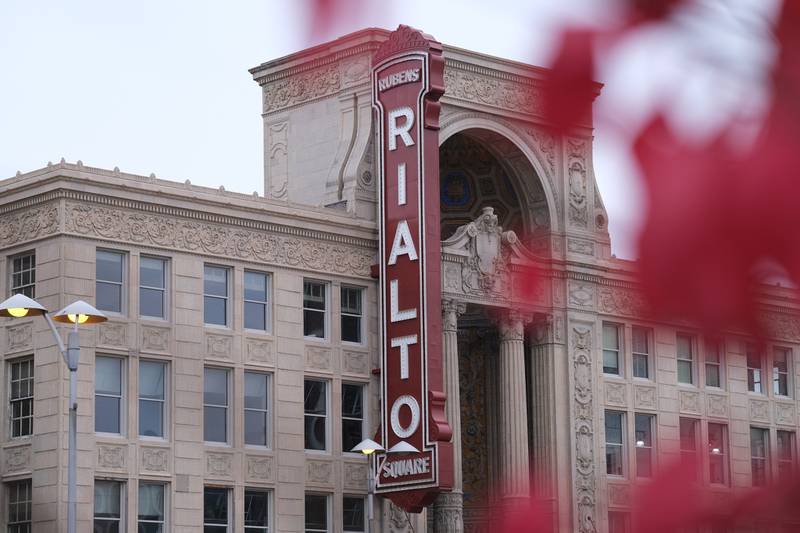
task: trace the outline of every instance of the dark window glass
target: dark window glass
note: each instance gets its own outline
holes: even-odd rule
[[[228,282],[229,269],[215,266],[205,265],[204,270],[204,324],[227,326],[227,308],[229,295]]]
[[[781,482],[788,482],[792,480],[794,475],[795,467],[794,437],[796,433],[789,431],[778,430],[776,434],[777,438],[778,479]]]
[[[150,257],[140,256],[140,290],[139,297],[140,315],[148,317],[165,318],[166,271],[166,261],[162,259]]]
[[[35,253],[30,253],[25,255],[14,257],[11,262],[11,295],[22,294],[31,298],[35,298],[36,264]]]
[[[363,440],[363,396],[364,386],[352,384],[342,384],[342,450],[346,452],[350,451]]]
[[[611,324],[603,324],[603,372],[607,374],[621,375],[619,362],[620,346],[619,326]]]
[[[305,529],[307,533],[314,532],[328,532],[328,514],[327,505],[328,497],[324,495],[312,494],[305,494]]]
[[[121,313],[122,309],[123,274],[124,270],[123,263],[125,255],[121,253],[98,250],[96,253],[96,305],[99,310]]]
[[[609,529],[609,533],[628,533],[630,530],[630,518],[628,513],[616,511],[609,511],[608,515]]]
[[[95,359],[95,431],[99,432],[121,434],[121,416],[123,403],[122,382],[123,360],[119,358],[98,356]]]
[[[653,473],[653,441],[652,436],[654,421],[654,415],[635,414],[635,435],[636,457],[636,475],[640,478],[645,478],[652,477]]]
[[[227,533],[229,522],[229,502],[228,489],[215,487],[204,487],[204,533]]]
[[[623,414],[615,411],[605,411],[606,460],[607,474],[620,476],[624,475],[623,463],[624,459],[623,440]]]
[[[632,327],[632,341],[633,373],[634,377],[643,378],[649,378],[649,361],[650,357],[649,342],[649,333],[647,329],[638,327]]]
[[[343,499],[343,530],[353,532],[361,532],[365,531],[364,503],[364,499],[360,497],[345,496]]]
[[[249,372],[245,372],[245,444],[267,446],[268,414],[267,408],[268,406],[268,376],[264,374]]]
[[[34,370],[33,359],[25,359],[9,363],[10,371],[10,407],[11,437],[14,438],[32,435],[34,398]]]
[[[690,418],[679,418],[679,427],[680,447],[681,459],[684,464],[693,465],[695,476],[697,480],[697,468],[698,464],[697,457],[697,431],[698,421]]]
[[[165,485],[161,484],[140,482],[138,492],[138,517],[137,521],[138,529],[138,533],[165,533]]]
[[[769,456],[768,433],[767,429],[751,427],[750,431],[751,451],[751,459],[752,481],[753,486],[764,486],[767,484],[769,475]]]
[[[677,350],[677,360],[678,382],[685,384],[693,384],[693,337],[683,334],[678,334],[676,338]]]
[[[266,533],[269,529],[269,493],[265,491],[245,489],[245,533]]]
[[[164,436],[165,387],[166,364],[159,362],[142,360],[139,364],[139,435],[143,436],[160,437]]]
[[[789,363],[791,359],[791,350],[780,347],[775,347],[773,353],[773,391],[775,395],[784,396],[789,396]]]
[[[206,368],[204,372],[204,441],[209,442],[227,442],[228,383],[228,370],[212,368]]]
[[[347,287],[341,287],[341,320],[342,340],[347,342],[362,343],[362,289]]]
[[[762,359],[761,354],[756,345],[751,343],[746,343],[746,355],[748,386],[748,392],[764,393],[763,384],[763,378],[762,374],[763,370],[762,365]]]
[[[121,519],[121,492],[122,485],[120,482],[96,480],[94,490],[94,533],[117,533],[122,530]]]
[[[22,480],[6,484],[8,505],[7,514],[8,533],[30,533],[32,525],[32,497],[31,480]]]
[[[710,482],[716,484],[727,484],[728,480],[728,464],[727,460],[728,452],[726,433],[726,428],[723,424],[709,423],[708,428],[709,477]]]
[[[267,298],[268,286],[267,275],[262,273],[246,271],[244,275],[244,312],[245,328],[250,329],[263,330],[267,330]]]
[[[304,402],[305,416],[305,448],[311,450],[327,450],[326,440],[327,432],[326,428],[327,412],[327,383],[322,381],[306,380],[304,386],[305,398]]]
[[[326,301],[326,284],[318,282],[304,281],[304,298],[303,302],[304,314],[304,335],[309,337],[322,338],[326,338],[325,318],[325,314],[327,306]]]
[[[705,361],[706,377],[706,386],[713,387],[721,387],[721,371],[722,349],[722,341],[718,339],[710,339],[706,341],[706,357]]]

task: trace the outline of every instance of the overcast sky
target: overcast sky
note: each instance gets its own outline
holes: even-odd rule
[[[401,23],[418,27],[444,43],[534,64],[547,64],[558,29],[566,23],[601,24],[613,14],[611,0],[471,0],[440,2],[417,0],[367,2],[331,29],[329,35],[308,35],[308,3],[303,0],[172,1],[156,0],[113,2],[106,0],[1,0],[0,15],[0,179],[44,166],[61,158],[90,165],[170,179],[243,192],[263,192],[262,143],[260,89],[246,70],[263,62],[370,25],[392,29]],[[733,108],[759,111],[762,100],[757,90],[771,49],[742,30],[728,11],[719,16],[724,28],[715,34],[706,21],[715,9],[701,15],[702,24],[682,24],[680,45],[675,45],[675,31],[641,32],[635,41],[604,58],[598,76],[606,85],[596,110],[609,120],[598,122],[595,145],[595,171],[609,215],[614,252],[623,257],[635,256],[635,234],[642,214],[641,185],[622,141],[661,94],[670,93],[672,101],[690,99],[690,105],[674,104],[677,123],[683,116],[687,131],[705,130]],[[696,63],[698,54],[719,61],[755,66],[738,68],[735,82],[727,72],[722,78],[702,64],[687,65],[687,55]],[[736,4],[771,13],[778,0],[737,0]],[[678,83],[684,88],[685,98],[676,97]]]

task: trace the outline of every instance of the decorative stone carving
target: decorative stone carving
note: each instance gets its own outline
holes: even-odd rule
[[[334,64],[300,74],[296,74],[285,78],[268,83],[263,86],[263,112],[268,113],[294,105],[336,93],[341,87],[341,78],[338,66]]]
[[[525,324],[530,322],[530,317],[516,311],[512,310],[499,313],[498,329],[501,342],[506,341],[516,341],[520,342],[524,341]]]
[[[586,171],[583,165],[577,161],[573,161],[568,169],[569,183],[569,220],[574,224],[581,227],[586,227],[588,224],[587,194]]]
[[[271,342],[252,339],[246,339],[245,343],[246,347],[245,352],[247,361],[252,362],[270,364],[274,364],[274,360],[272,344]]]
[[[56,233],[59,227],[59,212],[57,203],[50,203],[37,207],[17,210],[0,217],[0,247],[6,247],[33,239]]]
[[[768,422],[770,419],[769,406],[769,402],[762,400],[750,399],[749,406],[750,418],[753,420]]]
[[[370,78],[370,60],[369,56],[363,55],[342,63],[340,71],[341,74],[342,86],[346,88],[355,85],[368,82]]]
[[[246,456],[246,473],[248,479],[260,481],[270,481],[273,477],[273,458],[266,456]]]
[[[32,333],[33,329],[30,323],[23,324],[6,327],[7,347],[7,352],[13,352],[32,348]]]
[[[267,166],[267,179],[269,190],[265,193],[271,198],[281,200],[287,199],[288,195],[288,122],[285,121],[273,124],[268,127]]]
[[[605,391],[605,404],[610,405],[623,407],[627,407],[627,388],[626,384],[606,381],[604,385]]]
[[[627,484],[614,484],[608,483],[608,499],[610,505],[619,506],[629,506],[631,503],[631,487]]]
[[[206,474],[213,477],[220,477],[229,478],[233,476],[232,467],[233,455],[228,453],[214,453],[206,452]]]
[[[634,408],[649,409],[657,409],[657,390],[655,387],[647,386],[634,385]]]
[[[169,449],[157,447],[140,447],[140,465],[142,470],[152,472],[169,472]]]
[[[458,318],[466,312],[466,303],[451,299],[442,300],[442,312],[443,318],[442,327],[443,331],[458,332]]]
[[[211,357],[227,358],[231,358],[233,338],[230,336],[226,335],[206,334],[206,354]]]
[[[788,425],[795,426],[795,407],[793,403],[775,402],[774,408],[775,420],[777,424]]]
[[[332,366],[332,354],[330,349],[313,346],[306,346],[306,356],[305,361],[308,368],[320,370],[331,370]]]
[[[433,509],[435,516],[435,531],[439,532],[454,533],[464,533],[463,516],[463,496],[461,492],[454,491],[440,493],[436,500],[435,506]]]
[[[118,208],[109,209],[93,205],[68,203],[66,213],[65,232],[139,244],[207,254],[222,257],[226,257],[301,268],[330,273],[351,274],[368,277],[374,260],[375,249],[349,244],[340,237],[314,233],[315,240],[271,233],[271,227],[266,224],[267,230],[252,230],[227,224],[218,224],[170,216],[158,215]],[[295,228],[290,231],[296,234],[304,234]],[[325,242],[331,239],[342,242]]]
[[[30,462],[31,458],[31,446],[16,446],[18,447],[7,448],[4,450],[5,462],[4,460],[5,466],[4,471],[7,473],[30,470],[31,466]]]
[[[358,351],[344,351],[342,355],[342,363],[343,371],[345,372],[357,374],[369,374],[369,353]]]
[[[577,518],[577,532],[582,533],[596,533],[596,478],[594,464],[594,413],[592,384],[593,368],[591,348],[592,329],[587,326],[573,326],[570,343],[572,355],[574,394],[572,405],[575,440],[575,483],[574,487]]]
[[[583,239],[569,238],[567,242],[567,248],[569,252],[575,253],[588,256],[594,256],[594,243],[591,241]]]
[[[127,462],[127,447],[123,445],[109,445],[99,444],[96,446],[97,452],[97,467],[105,469],[122,469],[126,468]]]
[[[164,352],[169,352],[170,332],[170,328],[150,326],[142,326],[140,332],[140,345],[142,350]]]
[[[635,316],[640,317],[646,313],[646,309],[644,297],[638,292],[632,289],[628,289],[619,287],[612,287],[600,286],[598,297],[599,308],[601,312],[610,314],[619,315]]]
[[[800,341],[800,317],[791,314],[769,311],[760,313],[759,317],[761,324],[767,332],[767,335],[771,338],[795,342]]]
[[[121,347],[127,346],[127,324],[121,323],[106,322],[98,325],[98,344],[101,345]]]
[[[333,463],[329,461],[315,460],[306,459],[306,481],[310,483],[324,484],[328,485],[333,483]]]
[[[712,394],[707,394],[707,412],[709,417],[726,418],[728,415],[728,398],[722,395]]]
[[[556,158],[555,153],[556,153],[557,141],[555,136],[549,132],[539,129],[534,129],[532,128],[527,130],[529,134],[535,141],[547,164],[547,171],[552,175],[555,171]]]
[[[587,308],[592,308],[595,304],[595,287],[589,283],[570,281],[569,284],[569,304],[572,305]]]
[[[344,488],[350,489],[361,490],[367,485],[368,469],[368,465],[347,462],[343,464],[343,482]]]
[[[512,111],[516,114],[521,113],[542,116],[542,102],[541,89],[535,85],[533,80],[504,73],[504,79],[493,78],[488,71],[484,74],[459,69],[460,64],[449,60],[444,71],[445,93],[446,98],[457,99],[482,104],[501,109]]]
[[[681,390],[679,393],[679,411],[696,414],[700,414],[700,396],[698,392]]]

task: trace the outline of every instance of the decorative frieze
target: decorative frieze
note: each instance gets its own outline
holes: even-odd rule
[[[634,385],[633,389],[634,391],[634,408],[639,409],[649,409],[653,410],[657,409],[657,387],[641,385]]]
[[[750,399],[749,406],[749,411],[750,419],[755,421],[770,422],[770,415],[769,402],[765,400]]]
[[[263,88],[263,112],[268,113],[294,105],[333,94],[341,90],[341,79],[338,65],[335,64],[291,76],[265,84]]]
[[[595,256],[594,244],[591,240],[572,238],[567,239],[567,248],[569,252],[587,256]]]
[[[6,247],[38,238],[54,234],[59,230],[59,211],[56,203],[50,203],[38,207],[21,209],[0,217],[0,247]]]
[[[124,323],[106,322],[98,325],[98,345],[117,347],[127,347],[127,333],[128,325]]]
[[[256,456],[248,455],[245,460],[246,470],[246,475],[248,480],[266,482],[273,480],[273,472],[274,468],[273,463],[273,458],[269,456]]]
[[[333,472],[334,466],[331,461],[306,459],[306,481],[309,483],[328,485],[333,484]]]
[[[31,447],[28,445],[5,448],[3,451],[4,459],[4,473],[11,473],[23,471],[27,471],[31,469]]]
[[[205,337],[206,343],[206,355],[212,357],[229,359],[231,358],[233,339],[231,336],[227,335],[212,334],[206,333]]]
[[[575,457],[574,497],[577,528],[578,533],[597,533],[596,502],[596,487],[594,429],[595,422],[593,396],[592,329],[588,326],[573,326],[570,337],[570,345],[573,379],[573,400],[572,404]]]
[[[596,295],[595,292],[595,287],[589,283],[574,281],[569,281],[569,305],[587,308],[594,308]]]
[[[128,451],[127,446],[123,445],[97,444],[96,448],[97,452],[97,467],[101,469],[111,469],[118,470],[127,468],[127,459]]]
[[[343,485],[345,489],[351,489],[360,491],[367,487],[368,465],[360,463],[353,463],[345,462],[343,465]]]
[[[515,114],[524,114],[541,116],[543,108],[542,92],[532,79],[520,77],[511,77],[505,74],[504,79],[483,73],[459,69],[457,63],[448,61],[444,70],[445,97],[449,99],[456,99],[489,106],[513,112]]]
[[[726,396],[717,394],[707,394],[706,398],[707,400],[707,413],[709,417],[724,418],[728,418],[728,399]]]
[[[14,352],[32,349],[32,335],[33,329],[31,323],[25,323],[23,324],[15,325],[6,327],[7,352]]]
[[[218,453],[206,452],[206,474],[211,477],[231,478],[234,474],[232,470],[233,464],[233,454],[227,453]]]
[[[774,407],[775,421],[777,424],[795,426],[796,415],[795,417],[796,409],[794,403],[784,402],[775,402]]]
[[[332,369],[332,353],[331,349],[314,346],[307,346],[306,348],[305,363],[306,367],[311,369],[328,371]]]
[[[679,409],[681,413],[701,414],[700,407],[700,393],[693,391],[679,390]]]
[[[253,339],[246,339],[245,343],[246,347],[245,352],[247,362],[269,364],[271,365],[275,363],[272,342]]]
[[[619,506],[626,507],[631,505],[632,493],[630,485],[626,483],[624,484],[616,484],[608,483],[608,500],[609,506]]]
[[[641,317],[646,313],[644,297],[637,290],[619,287],[599,286],[598,297],[599,310],[603,313],[621,316],[630,316]]]
[[[140,467],[142,471],[157,473],[168,473],[170,470],[169,460],[171,451],[167,448],[157,447],[142,447],[139,449],[140,463]]]
[[[170,352],[170,337],[171,329],[166,327],[146,326],[141,326],[140,331],[140,349],[145,351]]]
[[[342,370],[348,373],[365,375],[369,373],[369,352],[353,351],[345,350],[342,354]]]
[[[612,406],[627,407],[627,385],[624,383],[618,383],[607,381],[604,383],[605,395],[605,404]]]

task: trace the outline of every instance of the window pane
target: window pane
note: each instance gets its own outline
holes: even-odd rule
[[[96,279],[98,280],[122,283],[123,279],[123,254],[98,250],[96,256]]]
[[[761,368],[761,359],[760,354],[756,346],[752,344],[746,344],[746,353],[747,367],[752,368]]]
[[[143,520],[164,521],[164,485],[158,484],[140,483],[138,494],[138,516],[139,520]]]
[[[245,408],[254,409],[261,409],[265,410],[267,407],[267,374],[262,374],[249,372],[245,372]]]
[[[267,445],[266,435],[267,421],[267,414],[263,411],[249,411],[245,411],[245,444],[265,446]]]
[[[610,324],[603,324],[603,349],[618,350],[619,348],[619,343],[618,326]]]
[[[636,447],[636,471],[637,477],[652,477],[652,448],[642,448]]]
[[[150,361],[140,361],[139,368],[139,381],[140,397],[152,399],[164,399],[165,363]]]
[[[140,315],[144,316],[162,318],[164,317],[164,291],[158,289],[140,288],[139,295]]]
[[[605,415],[605,423],[606,441],[610,443],[616,443],[620,444],[623,442],[622,427],[622,414],[617,412],[611,412],[607,411]]]
[[[139,400],[139,436],[163,437],[163,403],[158,401]]]
[[[327,497],[323,495],[306,494],[305,499],[305,529],[310,529],[327,530]]]
[[[160,259],[142,256],[140,259],[140,285],[143,286],[155,288],[165,288],[165,264],[164,260]]]
[[[616,475],[620,476],[623,475],[623,450],[622,446],[614,445],[606,445],[606,455],[607,475]]]
[[[98,309],[107,311],[121,313],[122,287],[121,285],[99,282],[96,283],[96,303]]]
[[[678,382],[686,384],[692,384],[692,365],[690,361],[678,360]]]
[[[305,398],[304,403],[305,412],[309,414],[326,414],[326,382],[307,380],[304,383]]]
[[[227,326],[227,313],[226,315],[227,300],[223,298],[204,296],[204,324]]]
[[[348,452],[350,451],[363,440],[362,430],[363,432],[363,422],[360,420],[356,420],[344,419],[342,423],[343,451]]]
[[[720,369],[718,365],[708,364],[710,365],[706,365],[706,385],[713,387],[720,387]]]
[[[115,433],[120,434],[120,399],[115,397],[101,396],[95,396],[95,432]]]
[[[680,450],[696,450],[696,422],[694,419],[680,418],[679,422],[680,426]]]
[[[204,294],[222,297],[227,297],[228,295],[227,281],[228,277],[228,268],[211,266],[206,265],[204,268]]]
[[[618,352],[610,351],[607,350],[603,352],[603,372],[610,374],[619,374]]]
[[[326,418],[318,416],[305,416],[305,449],[314,450],[326,450]]]
[[[204,440],[208,442],[227,442],[226,434],[227,424],[226,418],[227,414],[227,409],[223,407],[210,407],[206,406],[204,409]]]
[[[635,438],[637,443],[642,442],[644,446],[652,446],[652,417],[649,415],[641,415],[637,414],[635,417]]]
[[[693,358],[692,353],[692,340],[690,336],[678,334],[677,337],[677,354],[679,358],[691,360]]]
[[[228,404],[227,397],[227,390],[228,372],[222,369],[206,368],[204,372],[204,403],[212,405],[221,405],[225,406]]]
[[[245,328],[249,329],[266,330],[266,308],[265,304],[250,302],[244,302],[245,324]]]
[[[364,499],[359,497],[343,497],[343,527],[344,531],[356,531],[361,532],[365,531],[364,503]]]
[[[357,316],[342,315],[341,319],[342,333],[342,340],[348,342],[361,343],[361,318]]]
[[[268,493],[264,491],[245,490],[245,527],[252,526],[257,526],[266,527],[269,525],[268,518]]]
[[[362,290],[356,288],[342,287],[341,292],[341,302],[342,312],[359,315],[361,315],[362,309],[362,297],[361,299]]]
[[[325,310],[325,285],[326,284],[306,281],[304,283],[304,307],[314,309]]]
[[[788,431],[777,431],[777,444],[778,460],[792,460],[793,456],[793,449],[792,442],[793,433]]]
[[[204,524],[216,524],[227,525],[228,519],[228,490],[223,488],[209,487],[204,488]]]
[[[648,356],[645,354],[633,354],[633,373],[634,377],[645,378],[649,378],[648,361]]]
[[[94,490],[94,516],[104,518],[120,518],[120,483],[108,481],[100,481],[96,480]]]
[[[649,353],[648,346],[648,339],[647,330],[642,328],[634,327],[632,329],[632,336],[633,352],[640,353]]]
[[[304,335],[310,337],[321,338],[325,338],[325,317],[324,312],[305,309],[304,312]]]
[[[262,302],[267,302],[267,283],[265,274],[252,272],[245,272],[244,277],[244,299]]]
[[[342,416],[351,417],[362,418],[362,403],[363,385],[342,384]]]

